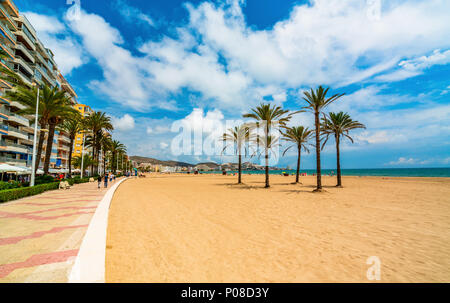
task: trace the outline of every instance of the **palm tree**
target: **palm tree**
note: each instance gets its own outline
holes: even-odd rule
[[[101,148],[103,155],[102,154],[103,162],[103,173],[106,173],[106,161],[107,153],[110,149],[112,144],[112,140],[110,136],[102,134],[100,141]]]
[[[283,127],[289,121],[293,114],[297,113],[299,112],[295,112],[291,113],[287,110],[283,110],[280,106],[273,105],[272,107],[270,103],[266,104],[262,103],[254,109],[251,109],[252,113],[244,114],[243,117],[246,118],[252,118],[256,120],[255,127],[259,127],[263,123],[264,131],[264,136],[258,138],[266,139],[270,138],[269,134],[271,131],[273,125],[277,123]],[[269,151],[267,147],[269,142],[267,142],[262,144],[265,146],[265,188],[270,188],[269,179]]]
[[[89,154],[86,154],[82,157],[84,158],[83,162],[81,156],[76,156],[72,158],[72,164],[75,168],[79,168],[80,169],[84,172],[86,169],[88,167],[94,164],[95,161],[92,158]],[[83,168],[81,168],[81,164],[83,163]]]
[[[223,151],[231,144],[235,147],[235,152],[238,156],[238,184],[242,183],[241,177],[242,173],[242,148],[243,146],[246,154],[245,143],[249,141],[252,137],[250,127],[249,125],[245,124],[231,128],[227,132],[223,134],[223,141],[232,143],[226,143],[224,147]]]
[[[315,144],[316,152],[317,183],[316,192],[322,191],[321,174],[320,148],[320,120],[319,118],[320,114],[324,108],[344,95],[345,94],[336,94],[332,96],[327,98],[326,96],[328,92],[329,88],[324,89],[321,85],[314,91],[311,87],[310,92],[306,91],[305,90],[303,99],[307,102],[307,106],[303,107],[305,109],[313,113],[315,117],[315,134],[316,140]]]
[[[340,158],[340,147],[341,136],[349,139],[353,144],[353,139],[349,135],[349,131],[355,129],[361,128],[366,129],[365,125],[351,119],[350,115],[341,111],[342,112],[336,113],[331,112],[327,115],[323,115],[321,127],[322,131],[322,135],[325,137],[325,141],[323,143],[322,148],[324,147],[330,135],[334,135],[336,145],[337,161],[337,187],[342,187],[341,177]]]
[[[115,175],[117,169],[117,165],[116,157],[120,154],[125,152],[126,150],[126,148],[123,144],[116,140],[112,140],[110,147],[110,151],[112,156],[111,170],[112,169]]]
[[[82,131],[81,115],[77,112],[77,114],[75,114],[64,121],[60,127],[60,129],[68,134],[70,140],[69,155],[69,177],[71,177],[72,169],[72,157],[73,147],[76,135]]]
[[[36,171],[38,168],[41,157],[45,135],[45,129],[50,126],[49,131],[48,141],[46,152],[45,165],[44,171],[47,175],[50,160],[52,144],[53,144],[54,131],[57,125],[62,122],[62,118],[75,112],[75,111],[70,105],[70,100],[63,91],[59,91],[57,87],[53,88],[45,86],[40,90],[39,99],[39,103],[38,122],[41,128],[40,130],[36,161]],[[10,90],[6,94],[7,97],[20,103],[26,107],[16,112],[21,115],[35,115],[36,108],[37,90],[36,86],[32,88],[17,86],[14,90]],[[36,121],[31,120],[34,124]]]
[[[53,102],[53,106],[50,109],[50,116],[48,120],[49,131],[48,134],[46,150],[44,165],[44,174],[49,174],[49,168],[55,131],[57,126],[63,122],[66,117],[73,115],[78,111],[72,108],[70,98],[66,96],[64,91],[60,91],[58,87],[54,87],[53,89],[45,88],[44,86],[43,95],[44,100],[50,100]]]
[[[298,153],[297,163],[296,178],[296,183],[299,183],[299,175],[300,169],[301,153],[302,149],[309,154],[308,144],[307,142],[311,139],[313,131],[308,128],[301,126],[294,127],[288,128],[283,134],[284,140],[295,143],[284,150],[283,155],[292,147],[296,145]]]
[[[92,155],[95,160],[98,160],[99,156],[99,146],[100,146],[98,138],[103,131],[112,131],[113,127],[111,122],[111,118],[107,116],[104,112],[95,111],[89,115],[85,120],[85,126],[87,130],[89,130],[91,137],[90,143],[92,147]],[[91,169],[91,173],[94,174],[94,168],[92,165]]]

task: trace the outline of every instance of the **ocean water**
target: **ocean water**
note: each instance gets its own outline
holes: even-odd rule
[[[342,169],[341,172],[343,176],[375,176],[398,177],[450,177],[450,168],[384,168],[380,169]],[[270,174],[278,175],[284,173],[295,174],[295,170],[271,170]],[[244,170],[242,174],[265,174],[264,170],[252,171],[248,171]],[[328,175],[332,173],[337,174],[335,169],[322,169],[322,175]],[[307,169],[299,171],[308,175],[316,174],[316,170]],[[221,174],[221,171],[215,171],[211,172],[201,172],[204,173],[210,173]],[[237,173],[237,171],[230,171],[227,173]]]

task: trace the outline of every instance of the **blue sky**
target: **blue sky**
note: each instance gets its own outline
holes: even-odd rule
[[[329,107],[326,111],[346,111],[355,119],[365,124],[367,129],[353,132],[355,143],[344,142],[342,148],[342,167],[349,168],[417,167],[450,167],[450,21],[448,17],[450,2],[443,0],[418,0],[400,1],[356,0],[276,1],[272,0],[184,1],[113,0],[109,1],[81,0],[80,9],[61,0],[16,0],[17,7],[30,19],[42,41],[55,52],[57,65],[79,94],[79,102],[109,113],[115,125],[114,137],[127,144],[129,154],[192,162],[207,161],[233,161],[232,157],[197,155],[172,155],[170,145],[176,134],[169,130],[176,119],[194,125],[202,119],[206,133],[215,134],[221,121],[238,119],[252,107],[265,100],[295,111],[305,104],[300,97],[305,89],[322,85],[331,87],[332,93],[347,93],[344,97]],[[330,142],[324,151],[323,168],[335,168],[334,142]],[[295,116],[291,124],[312,126],[312,114],[303,113]],[[295,165],[295,152],[290,152],[278,162],[280,166]],[[314,168],[314,155],[305,155],[302,159],[304,168]]]

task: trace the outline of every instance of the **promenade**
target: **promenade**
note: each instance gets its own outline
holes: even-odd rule
[[[99,203],[107,191],[102,185],[102,189],[97,189],[97,182],[74,185],[69,190],[61,190],[49,191],[42,194],[6,203],[0,204],[0,282],[67,282],[68,278],[86,231]],[[109,183],[109,188],[115,183]]]

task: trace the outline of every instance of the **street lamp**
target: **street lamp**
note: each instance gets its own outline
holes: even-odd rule
[[[34,137],[33,142],[33,147],[32,164],[32,168],[30,184],[31,187],[35,185],[35,181],[36,163],[36,154],[37,150],[36,149],[37,141],[38,119],[39,101],[40,87],[37,83],[33,83],[33,86],[37,86],[36,110],[35,117]]]
[[[81,162],[81,173],[80,177],[81,179],[83,178],[84,166],[84,151],[85,141],[85,137],[86,137],[84,133],[83,134],[83,141],[82,146],[81,159],[82,157]]]

